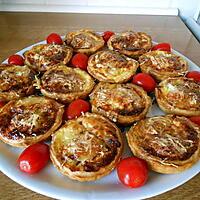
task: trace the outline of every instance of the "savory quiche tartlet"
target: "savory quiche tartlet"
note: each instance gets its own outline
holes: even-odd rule
[[[92,108],[92,112],[101,114],[107,117],[114,122],[118,123],[122,125],[127,125],[139,120],[145,117],[148,111],[151,106],[151,99],[147,94],[142,88],[131,83],[121,84],[116,84],[106,83],[100,82],[95,88],[89,96],[90,96],[90,101]]]
[[[200,83],[196,82],[192,79],[189,79],[184,77],[180,77],[178,78],[169,78],[165,80],[162,81],[155,90],[156,99],[159,106],[164,112],[169,113],[187,116],[196,116],[200,115]]]
[[[140,121],[128,131],[127,135],[128,143],[134,155],[143,159],[146,160],[149,166],[152,170],[160,173],[169,174],[178,173],[183,171],[189,168],[199,160],[200,150],[200,128],[184,116],[167,115],[165,116],[157,116],[149,118],[144,119]]]
[[[74,51],[77,52],[88,54],[91,54],[102,48],[104,46],[104,42],[103,37],[91,30],[85,29],[67,33],[66,37],[65,38],[65,43],[73,48]]]
[[[34,92],[34,86],[33,86],[35,78],[35,72],[31,70],[28,66],[24,66],[12,65],[7,64],[7,65],[2,64],[1,66],[0,64],[0,101],[4,101],[6,102],[12,100],[18,99],[25,96],[32,95]]]
[[[40,81],[38,78],[38,88],[40,88],[42,94],[47,97],[52,98],[64,103],[68,103],[76,99],[81,98],[86,98],[93,88],[95,84],[92,77],[86,72],[78,68],[74,68],[68,67],[64,65],[57,65],[47,70],[42,76]]]
[[[50,150],[50,156],[53,163],[56,168],[63,174],[67,176],[72,179],[80,181],[93,181],[105,176],[111,172],[115,168],[121,157],[123,149],[123,143],[121,133],[115,124],[111,122],[107,119],[100,115],[88,113],[85,114],[75,119],[67,121],[64,125],[53,134]]]
[[[26,64],[36,71],[40,72],[44,72],[50,67],[56,64],[61,64],[59,63],[66,64],[70,61],[73,53],[73,49],[70,47],[66,45],[52,44],[40,44],[34,46],[29,50],[28,50],[24,53],[25,61]]]
[[[150,36],[143,32],[138,32],[129,31],[125,32],[111,36],[107,43],[109,49],[111,50],[118,51],[118,52],[133,58],[137,58],[136,59],[141,55],[149,51],[152,47],[152,40]]]
[[[87,69],[90,74],[95,78],[100,81],[114,83],[121,83],[126,82],[135,74],[138,67],[138,62],[131,58],[125,56],[117,52],[109,50],[102,50],[104,51],[99,51],[95,54],[91,55],[88,61],[88,65]]]
[[[169,77],[177,77],[184,76],[188,71],[188,65],[187,61],[182,58],[182,57],[169,52],[163,51],[155,50],[142,55],[142,56],[139,57],[140,69],[141,67],[142,72],[147,73],[153,76],[157,81],[161,81]]]
[[[64,110],[64,106],[58,103],[54,100],[43,97],[31,96],[16,100],[11,101],[0,109],[0,140],[10,145],[18,147],[25,147],[43,140],[47,139],[52,133],[54,131],[59,127],[62,122],[62,117]]]

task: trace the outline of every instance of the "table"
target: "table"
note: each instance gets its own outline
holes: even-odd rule
[[[183,54],[200,66],[200,45],[178,16],[150,16],[128,15],[111,15],[89,14],[77,14],[35,13],[18,13],[0,12],[0,63],[10,55],[34,43],[44,40],[49,33],[54,32],[64,35],[69,31],[73,30],[77,30],[81,28],[90,28],[102,32],[106,30],[111,30],[117,32],[128,30],[143,31],[151,35],[153,40],[159,42],[169,42],[175,49]],[[19,200],[26,199],[49,200],[52,198],[45,197],[29,190],[17,184],[0,172],[0,199],[7,200],[12,199]],[[167,200],[165,199],[175,200],[179,199],[186,200],[194,200],[200,199],[200,192],[199,188],[200,184],[200,175],[198,175],[183,185],[171,191],[149,199],[150,200]]]

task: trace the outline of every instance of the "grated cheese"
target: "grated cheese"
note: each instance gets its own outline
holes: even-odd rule
[[[24,127],[25,126],[29,126],[31,131],[35,125],[36,127],[37,123],[38,119],[39,119],[40,115],[34,113],[26,119],[22,118],[23,119],[18,119],[18,115],[17,115],[10,121],[16,126],[20,126]]]
[[[40,86],[40,81],[36,75],[35,76],[35,83],[32,85],[36,87],[36,89],[40,89],[41,85]]]

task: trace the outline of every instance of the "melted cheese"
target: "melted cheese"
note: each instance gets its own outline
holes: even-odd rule
[[[52,145],[58,149],[64,159],[64,163],[62,160],[62,166],[67,165],[73,165],[78,162],[77,166],[84,170],[84,166],[89,162],[93,163],[96,159],[99,163],[103,158],[102,163],[106,159],[107,153],[110,155],[108,152],[113,150],[109,150],[108,145],[110,144],[106,144],[106,141],[113,138],[112,132],[116,131],[116,129],[113,131],[113,127],[101,118],[98,121],[98,118],[91,116],[93,114],[86,114],[77,119],[69,121],[54,134],[55,140],[52,141]],[[73,158],[70,157],[73,156]]]
[[[162,54],[164,55],[159,55],[155,56],[149,55],[147,56],[151,61],[154,66],[156,66],[157,69],[166,69],[170,67],[172,67],[173,64],[169,62],[169,58],[171,57],[171,54]]]
[[[39,65],[47,66],[51,64],[52,60],[52,56],[57,54],[61,54],[61,53],[66,51],[62,45],[50,44],[46,44],[44,45],[40,45],[33,47],[34,48],[30,50],[31,53],[29,54],[30,58],[31,58],[37,63],[35,64],[41,66]]]
[[[104,46],[104,42],[103,38],[94,32],[90,30],[78,30],[80,31],[72,32],[68,33],[66,36],[66,40],[65,42],[69,45],[73,47],[76,51],[80,51],[81,49],[81,52],[90,53],[94,52]]]
[[[141,102],[141,97],[135,93],[135,92],[130,89],[124,88],[123,86],[117,85],[113,87],[115,88],[109,88],[109,84],[108,87],[102,88],[99,90],[98,90],[96,94],[97,104],[101,105],[102,104],[107,104],[111,105],[113,109],[120,109],[122,110],[126,108],[125,106],[126,106],[130,107],[132,103],[139,105]]]
[[[180,139],[171,135],[167,134],[165,134],[165,137],[161,138],[159,138],[155,141],[153,141],[157,143],[161,146],[166,147],[173,146],[173,148],[177,151],[182,154],[186,152],[187,152],[187,150],[182,143]],[[185,140],[186,143],[186,141],[192,143],[194,143],[190,140]]]
[[[157,144],[160,146],[160,150],[162,153],[162,147],[167,147],[172,148],[173,152],[175,150],[181,154],[183,154],[188,151],[185,145],[184,147],[184,143],[188,145],[186,146],[189,146],[193,145],[193,142],[194,141],[181,138],[178,135],[180,130],[182,126],[180,121],[171,119],[166,117],[152,117],[154,118],[149,118],[146,127],[145,125],[145,129],[146,133],[152,135],[151,143]],[[171,128],[170,131],[172,134],[169,134],[169,127]],[[172,135],[177,133],[177,137]]]
[[[168,83],[166,87],[167,88],[169,92],[178,92],[178,88],[170,83]]]
[[[63,86],[67,88],[72,92],[76,90],[77,91],[81,91],[83,90],[85,85],[85,81],[82,79],[82,75],[77,73],[73,71],[69,72],[66,72],[63,70],[62,74],[56,74],[56,72],[50,76],[49,75],[48,85],[53,87],[54,85],[58,85],[63,87]],[[48,76],[48,75],[49,74],[45,75]]]
[[[62,52],[63,51],[63,47],[64,46],[55,44],[52,44],[44,46],[43,51],[45,54],[49,52],[49,51],[53,51],[55,54],[58,53]]]
[[[98,145],[95,138],[95,141],[94,138],[95,136],[86,130],[81,126],[80,125],[71,123],[67,127],[61,128],[58,132],[60,140],[64,145],[63,156],[66,157],[65,153],[70,153],[70,154],[78,156],[77,159],[82,162],[83,165],[85,161],[88,160],[92,159],[97,152],[94,152],[94,149],[101,147],[99,146],[104,147],[99,143]],[[101,155],[103,155],[104,154],[102,150]]]
[[[194,107],[196,109],[200,108],[199,107],[200,93],[198,92],[200,89],[200,85],[199,85],[191,80],[187,79],[175,78],[172,79],[168,79],[160,83],[161,88],[160,86],[161,91],[163,94],[164,98],[173,105],[174,105],[179,108],[187,109],[191,109],[191,107]]]
[[[19,119],[17,114],[16,116],[12,118],[11,123],[12,123],[17,127],[22,126],[22,127],[26,126],[30,127],[30,130],[32,130],[34,126],[35,127],[37,124],[37,122],[40,116],[40,115],[33,113],[27,118],[25,118]]]
[[[119,35],[114,36],[111,38],[112,46],[109,45],[109,49],[113,49],[114,46],[114,50],[117,46],[117,49],[124,49],[127,51],[137,51],[143,49],[147,49],[147,50],[151,48],[151,38],[147,34],[139,32],[127,31],[129,32],[125,32]]]
[[[104,50],[96,53],[89,59],[88,66],[89,73],[90,73],[96,78],[101,81],[116,82],[124,82],[124,80],[129,79],[135,72],[138,66],[136,61],[118,53],[113,51]]]

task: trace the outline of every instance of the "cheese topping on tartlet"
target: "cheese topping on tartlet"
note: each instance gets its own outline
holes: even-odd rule
[[[84,29],[76,31],[67,33],[66,37],[65,38],[65,42],[66,44],[71,46],[75,52],[90,54],[95,52],[104,46],[104,42],[103,37],[91,30]]]
[[[150,36],[145,33],[141,32],[138,32],[128,31],[120,34],[117,34],[110,37],[107,44],[109,49],[112,50],[117,51],[123,54],[131,57],[136,58],[150,50],[152,47],[152,41]]]
[[[100,81],[114,83],[120,83],[127,82],[135,73],[139,64],[133,59],[127,57],[117,52],[108,50],[103,50],[105,51],[100,51],[90,56],[88,63],[88,68],[87,66],[88,71],[92,76]]]
[[[172,53],[164,51],[160,51],[156,50],[157,51],[152,51],[145,54],[141,56],[140,56],[139,60],[141,71],[147,73],[153,76],[156,80],[160,81],[165,79],[169,77],[177,77],[184,76],[188,71],[188,63],[181,57]]]
[[[140,87],[130,83],[124,84],[116,84],[106,83],[100,82],[95,88],[91,94],[90,95],[90,102],[92,106],[92,112],[98,113],[103,115],[107,117],[111,120],[115,122],[119,123],[123,125],[129,124],[144,118],[148,111],[151,105],[151,100],[150,98],[144,90]]]
[[[24,53],[25,61],[25,63],[35,70],[40,72],[44,72],[45,71],[52,66],[56,64],[61,64],[59,63],[67,64],[70,60],[72,56],[73,50],[72,48],[66,45],[50,44],[41,44],[39,45],[33,46],[32,48]]]
[[[192,116],[196,115],[196,116],[200,115],[200,83],[196,82],[192,79],[190,79],[183,77],[179,77],[181,78],[169,78],[161,82],[155,90],[156,98],[157,102],[159,106],[164,112],[169,113],[177,114],[187,116]]]
[[[50,151],[51,159],[60,172],[72,179],[80,181],[89,181],[96,180],[110,173],[114,169],[116,165],[119,161],[122,153],[123,147],[123,143],[120,130],[112,123],[101,115],[87,113],[79,117],[79,118],[67,121],[59,130],[57,130],[53,136]]]
[[[165,116],[157,116],[145,119],[140,121],[128,131],[127,135],[128,143],[134,155],[143,159],[146,160],[151,169],[157,172],[166,174],[182,172],[190,167],[199,160],[200,150],[200,130],[198,126],[193,123],[185,117],[178,116],[172,115],[167,115]]]
[[[46,71],[41,78],[41,82],[40,80],[38,86],[40,89],[42,94],[45,96],[55,99],[64,103],[68,103],[76,99],[81,98],[86,98],[93,88],[95,83],[94,82],[92,77],[86,72],[78,68],[74,68],[68,67],[64,65],[57,65]]]
[[[14,101],[15,100],[11,101],[4,106],[0,111],[0,139],[4,142],[13,146],[20,147],[25,147],[43,140],[47,139],[52,133],[54,131],[59,127],[62,122],[62,115],[64,111],[63,105],[60,104],[53,100],[43,97],[31,96],[25,98]]]
[[[35,78],[34,79],[35,73],[35,72],[31,70],[28,66],[6,65],[0,65],[0,101],[8,101],[18,99],[25,96],[32,95],[34,92],[34,86],[33,86]]]

